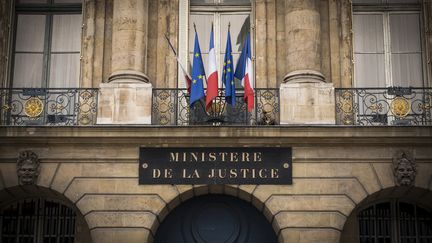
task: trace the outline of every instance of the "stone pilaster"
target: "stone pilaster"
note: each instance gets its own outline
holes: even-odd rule
[[[112,50],[111,73],[107,83],[101,84],[99,103],[98,124],[151,124],[151,107],[152,87],[146,74],[146,62],[148,38],[148,0],[113,0],[113,19]]]
[[[334,89],[332,84],[324,82],[325,78],[321,70],[322,64],[321,53],[321,24],[319,6],[320,0],[285,0],[285,35],[287,51],[286,53],[287,73],[280,88],[281,108],[281,124],[335,124],[334,99]]]

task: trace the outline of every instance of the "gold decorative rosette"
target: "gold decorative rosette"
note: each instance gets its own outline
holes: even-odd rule
[[[24,107],[24,111],[27,116],[31,118],[34,118],[39,116],[43,111],[43,103],[39,98],[35,97],[31,97],[30,99],[25,102]]]
[[[402,97],[396,97],[391,103],[390,105],[392,113],[397,117],[399,118],[404,117],[408,115],[410,111],[410,103],[406,98]]]

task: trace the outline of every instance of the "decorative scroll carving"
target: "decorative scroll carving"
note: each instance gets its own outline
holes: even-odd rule
[[[393,159],[393,169],[395,180],[396,185],[401,186],[411,186],[415,184],[415,178],[417,173],[416,166],[414,158],[411,153],[404,151],[399,151]]]
[[[39,175],[40,171],[40,161],[37,155],[37,154],[32,151],[28,150],[27,150],[20,153],[17,162],[17,173],[20,186],[21,185],[30,185],[35,184]]]

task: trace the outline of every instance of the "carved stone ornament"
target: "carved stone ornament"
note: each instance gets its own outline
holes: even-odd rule
[[[395,177],[395,181],[396,185],[401,186],[413,186],[415,183],[415,178],[417,173],[416,166],[414,158],[411,153],[409,153],[405,151],[399,151],[393,159],[393,172]]]
[[[30,185],[35,184],[39,175],[40,171],[40,162],[38,158],[37,154],[32,151],[28,150],[25,151],[21,152],[20,153],[17,162],[17,170],[18,180],[20,185]]]

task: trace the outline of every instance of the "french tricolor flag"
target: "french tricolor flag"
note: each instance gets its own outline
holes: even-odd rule
[[[206,104],[206,111],[207,109],[208,111],[211,106],[213,101],[218,95],[218,75],[216,63],[216,57],[214,45],[213,29],[213,25],[212,28],[210,38],[209,56],[208,67],[208,71],[209,75],[207,79],[207,83]]]
[[[252,57],[251,53],[250,34],[248,34],[244,43],[243,49],[238,61],[235,73],[235,77],[240,80],[241,80],[241,84],[244,88],[244,99],[247,104],[248,112],[250,112],[254,107],[254,90],[253,86],[254,82],[253,69],[253,65],[251,57]]]

